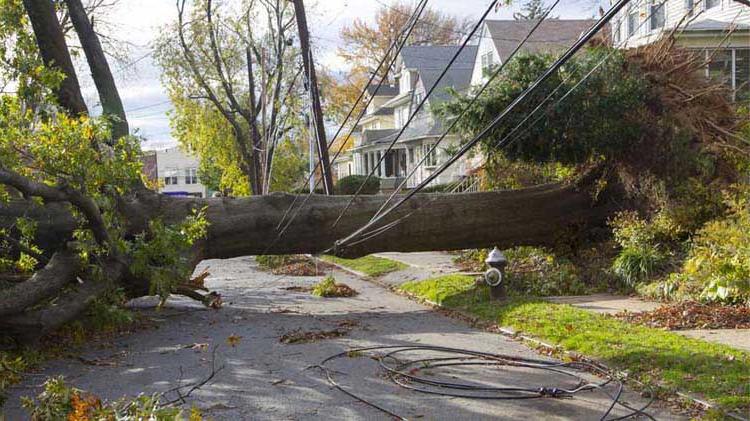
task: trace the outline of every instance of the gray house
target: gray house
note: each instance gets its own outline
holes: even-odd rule
[[[444,150],[456,145],[458,139],[454,136],[448,136],[437,150],[428,156],[423,165],[417,165],[428,152],[444,131],[443,125],[433,114],[432,109],[450,98],[449,90],[465,91],[469,88],[477,52],[477,46],[466,47],[443,79],[438,82],[439,75],[458,50],[459,46],[408,46],[403,49],[396,61],[394,79],[397,85],[382,87],[377,91],[372,87],[367,93],[373,97],[373,103],[357,128],[354,146],[350,151],[354,174],[366,175],[375,167],[375,175],[382,179],[381,190],[393,190],[416,166],[417,170],[407,181],[407,187],[414,187],[432,173],[448,156]],[[467,174],[468,169],[465,162],[459,162],[437,178],[432,184],[444,184],[462,180]],[[393,149],[386,154],[388,147],[428,92],[434,85],[435,90],[426,103],[397,141]],[[384,156],[383,162],[376,169],[376,163]]]

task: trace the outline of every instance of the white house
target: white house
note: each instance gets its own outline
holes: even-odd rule
[[[706,76],[722,81],[735,92],[738,98],[750,98],[750,7],[733,0],[672,0],[660,1],[652,0],[640,2],[633,0],[632,4],[618,13],[612,23],[614,44],[623,48],[630,48],[644,45],[655,41],[666,32],[672,31],[682,21],[682,25],[675,33],[678,44],[691,49],[711,60],[705,70]],[[689,17],[683,21],[685,14]]]
[[[173,147],[168,149],[156,151],[156,177],[159,182],[159,192],[168,195],[200,197],[207,198],[209,193],[206,186],[200,183],[197,172],[199,165],[199,161],[196,157],[184,152],[178,147]]]
[[[441,121],[433,115],[432,109],[450,98],[449,89],[464,91],[469,88],[477,50],[477,46],[470,46],[464,49],[443,79],[438,83],[438,76],[458,50],[459,46],[410,46],[403,48],[395,64],[395,86],[382,86],[376,92],[375,87],[369,87],[368,94],[373,97],[373,102],[357,128],[354,146],[351,150],[354,174],[365,175],[376,167],[374,175],[381,179],[381,191],[393,190],[417,167],[415,174],[407,180],[406,188],[415,187],[440,166],[449,156],[446,150],[456,146],[459,138],[452,135],[445,138],[437,149],[426,158],[423,165],[417,165],[429,151],[444,131]],[[451,183],[461,180],[467,175],[466,161],[460,161],[432,181],[432,185]],[[387,150],[418,105],[433,86],[437,86],[424,106],[396,142],[394,148],[386,154]],[[376,166],[384,155],[381,165]]]
[[[491,69],[507,61],[513,51],[533,28],[537,21],[531,20],[487,20],[481,29],[477,55],[473,70],[471,83],[475,86],[483,84],[489,76]],[[520,53],[554,53],[563,52],[575,42],[587,30],[597,21],[588,19],[549,19],[542,22],[539,27],[522,47]]]

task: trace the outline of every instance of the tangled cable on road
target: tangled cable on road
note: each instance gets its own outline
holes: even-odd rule
[[[328,357],[315,367],[320,368],[325,374],[328,381],[333,387],[349,396],[399,420],[407,419],[390,410],[368,400],[338,383],[334,375],[335,371],[326,366],[336,359],[367,355],[375,359],[391,381],[403,388],[422,393],[459,398],[489,400],[519,400],[549,398],[571,398],[584,391],[598,391],[611,398],[611,403],[599,419],[603,421],[617,421],[640,416],[652,420],[656,420],[644,411],[654,402],[653,393],[649,402],[640,408],[635,408],[621,400],[624,384],[596,365],[583,362],[561,362],[474,351],[470,350],[435,346],[420,345],[416,346],[378,346],[352,349]],[[450,381],[441,380],[433,374],[430,379],[420,373],[428,369],[432,371],[449,368],[473,368],[471,367],[519,368],[542,371],[559,375],[575,381],[576,387],[559,387],[551,385],[527,386],[497,386],[483,385],[471,378],[460,378]],[[588,372],[603,378],[601,382],[592,382],[583,378],[581,372]],[[629,413],[617,417],[609,418],[616,406],[628,409]],[[429,357],[408,358],[407,353],[430,353],[434,355]],[[614,394],[604,389],[608,387],[614,388]]]

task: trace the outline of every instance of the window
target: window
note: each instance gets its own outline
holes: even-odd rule
[[[168,169],[165,171],[164,180],[164,184],[167,185],[177,185],[179,184],[178,177],[178,171],[175,169]]]
[[[685,7],[688,16],[692,16],[694,11],[695,5],[695,0],[684,0],[685,2]]]
[[[713,80],[724,84],[733,91],[733,99],[739,101],[743,101],[750,98],[750,49],[746,48],[738,48],[734,49],[709,50],[704,52],[710,61],[706,70],[706,76]]]
[[[735,84],[734,88],[736,92],[736,100],[743,101],[750,99],[750,49],[735,49]]]
[[[384,162],[385,168],[385,177],[393,177],[394,175],[393,168],[394,170],[394,161],[395,155],[393,150],[392,150],[388,152],[387,152],[385,156]]]
[[[421,91],[415,92],[413,104],[415,109],[423,100],[424,98],[424,93]]]
[[[613,43],[615,44],[619,44],[621,40],[621,27],[623,22],[622,20],[618,20],[615,24],[615,29],[613,35]]]
[[[666,2],[660,2],[656,0],[652,0],[650,7],[650,28],[652,31],[660,29],[664,27],[665,23],[666,11],[664,6]]]
[[[631,7],[628,12],[627,21],[627,32],[629,38],[635,35],[638,26],[639,18],[639,13],[636,7]]]
[[[484,76],[487,76],[491,69],[494,64],[494,56],[492,52],[490,51],[491,52],[484,53],[481,57],[481,68]]]
[[[402,106],[396,108],[394,112],[395,114],[395,124],[396,128],[400,128],[404,126],[409,118],[409,106]]]
[[[412,164],[416,163],[415,162],[415,152],[413,147],[412,147],[408,148],[409,163]]]
[[[731,88],[732,86],[732,50],[728,49],[722,49],[724,50],[708,51],[709,57],[711,60],[708,66],[708,75],[710,79],[724,84]]]
[[[197,169],[193,168],[188,168],[190,169],[185,169],[185,184],[190,185],[198,184]]]
[[[704,6],[706,10],[711,9],[720,5],[721,4],[721,0],[704,0]]]
[[[425,165],[430,167],[438,165],[437,154],[437,148],[434,150],[432,150],[434,144],[424,144],[423,147],[423,156],[428,156],[425,160]]]

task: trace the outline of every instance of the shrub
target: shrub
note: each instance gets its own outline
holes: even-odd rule
[[[424,193],[448,193],[452,192],[456,185],[452,183],[445,183],[443,184],[438,184],[427,187],[421,190]]]
[[[129,421],[152,420],[175,421],[182,420],[199,421],[203,419],[199,409],[192,409],[187,419],[182,409],[163,405],[160,401],[160,395],[142,395],[133,400],[123,400],[112,403],[103,402],[96,395],[68,386],[62,377],[49,378],[45,383],[43,391],[36,399],[24,398],[22,404],[29,413],[32,421],[61,420],[92,420],[96,421],[115,420]]]
[[[508,291],[510,295],[521,296],[539,296],[578,295],[588,292],[587,286],[582,282],[574,265],[566,259],[558,257],[544,249],[533,247],[517,247],[504,252],[509,261],[508,271]]]
[[[367,178],[366,176],[360,175],[351,175],[340,179],[337,184],[335,190],[337,195],[354,195]],[[373,195],[378,193],[380,189],[380,179],[376,177],[371,177],[364,186],[359,194],[369,195]]]
[[[699,231],[694,239],[687,258],[680,273],[674,276],[674,282],[700,285],[701,289],[701,298],[711,301],[734,302],[750,302],[750,187],[746,186],[727,194],[726,202],[729,209],[726,217],[709,222]]]
[[[674,247],[676,240],[682,231],[665,212],[659,212],[649,221],[640,217],[636,212],[627,211],[620,213],[610,221],[614,238],[621,248],[611,267],[613,273],[629,287],[635,287],[637,283],[647,280],[663,268],[667,260],[667,254],[661,250],[666,247]]]
[[[627,285],[632,287],[639,282],[648,279],[658,268],[660,264],[664,259],[663,255],[659,252],[657,248],[650,245],[629,247],[622,250],[615,260],[612,266],[613,272]]]

